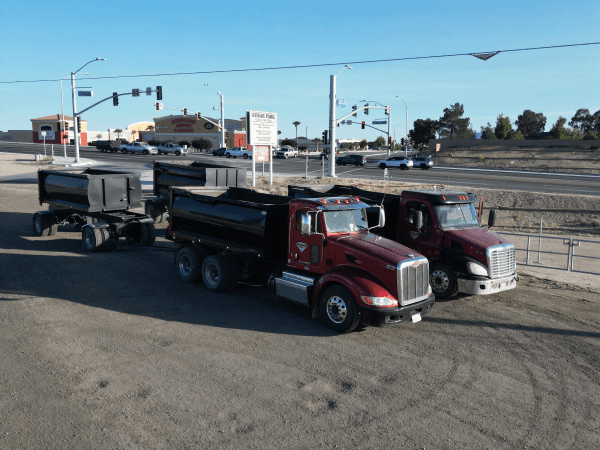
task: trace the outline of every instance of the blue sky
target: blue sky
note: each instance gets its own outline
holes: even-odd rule
[[[402,2],[395,1],[271,2],[118,2],[112,0],[82,3],[68,0],[55,4],[35,0],[27,2],[4,2],[0,14],[0,82],[65,78],[95,56],[108,59],[85,66],[89,76],[78,74],[76,85],[93,87],[94,99],[77,98],[78,111],[116,91],[122,93],[137,88],[163,86],[163,105],[217,117],[221,114],[211,109],[219,104],[217,93],[203,84],[208,83],[224,93],[226,118],[239,119],[249,109],[277,112],[282,137],[295,137],[294,121],[299,121],[298,134],[319,137],[328,126],[329,77],[344,66],[190,75],[84,80],[90,78],[322,64],[480,52],[600,41],[600,3],[596,0],[568,4],[563,1],[444,2],[440,1]],[[514,120],[527,108],[547,116],[547,131],[561,114],[569,119],[579,107],[600,110],[600,45],[582,47],[501,53],[486,61],[468,56],[351,65],[353,71],[344,70],[337,78],[337,93],[348,106],[336,109],[338,118],[361,100],[374,100],[392,107],[392,123],[399,141],[405,130],[405,106],[397,96],[403,97],[408,107],[409,130],[415,119],[439,118],[445,108],[459,101],[476,130],[502,113]],[[60,85],[59,81],[31,83],[0,83],[0,130],[31,129],[30,119],[61,112]],[[154,109],[155,96],[121,97],[117,108],[109,100],[83,115],[91,131],[118,128],[160,116]],[[337,137],[373,139],[382,133],[341,124]],[[63,82],[65,114],[72,114],[69,79]],[[372,111],[367,118],[359,112],[358,121],[382,118],[384,113]]]

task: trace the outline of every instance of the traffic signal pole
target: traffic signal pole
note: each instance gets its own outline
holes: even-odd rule
[[[330,75],[330,109],[329,132],[330,152],[328,172],[328,177],[336,177],[335,171],[336,141],[335,131],[337,126],[336,119],[336,75]]]

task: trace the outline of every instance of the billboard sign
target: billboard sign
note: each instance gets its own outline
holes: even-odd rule
[[[248,136],[247,145],[270,146],[276,146],[278,137],[277,122],[277,113],[249,110],[247,113],[247,124]]]

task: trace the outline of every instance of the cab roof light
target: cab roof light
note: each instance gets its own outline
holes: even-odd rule
[[[353,197],[353,201],[354,200],[358,202],[359,201],[359,197]]]
[[[326,203],[326,200],[324,199],[319,199],[318,201],[324,204]]]

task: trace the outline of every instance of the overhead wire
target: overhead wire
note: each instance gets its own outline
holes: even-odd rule
[[[474,56],[492,54],[529,51],[595,45],[599,45],[600,42],[589,42],[591,43],[570,44],[512,49],[488,51],[424,56],[420,56],[373,60],[353,61],[329,63],[269,67],[259,68],[230,69],[188,72],[183,72],[152,74],[123,75],[96,77],[86,77],[85,80],[93,80],[152,77],[167,77],[193,75],[202,75],[224,73],[234,73],[258,71],[284,70],[325,67],[347,65],[369,64],[391,62],[443,58],[463,56]],[[52,82],[61,81],[59,79],[44,79],[36,80],[0,81],[1,84]]]

